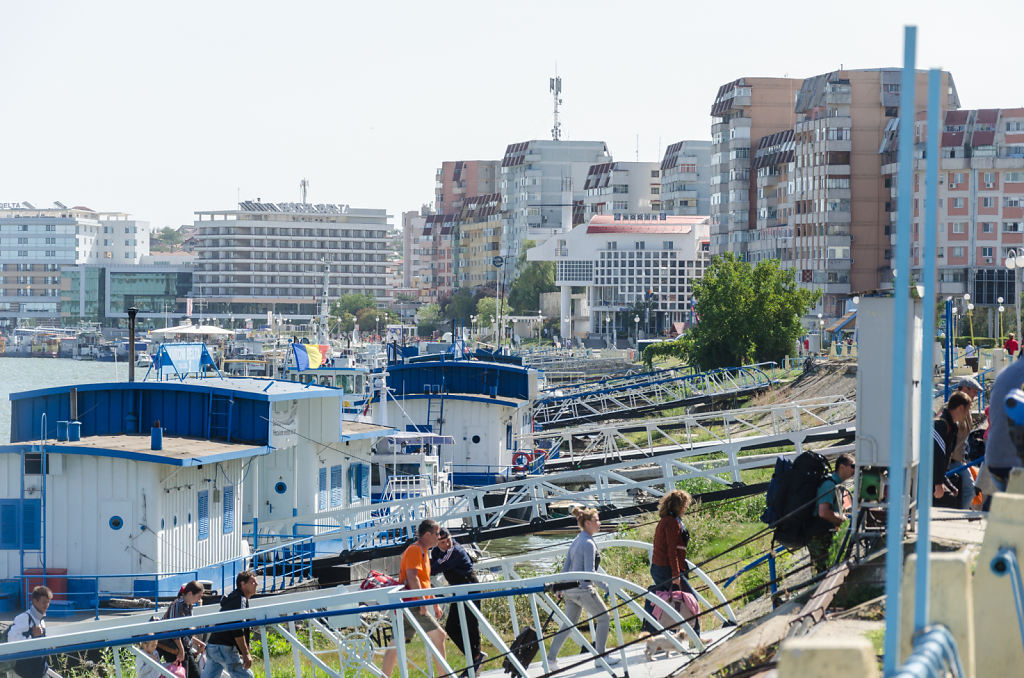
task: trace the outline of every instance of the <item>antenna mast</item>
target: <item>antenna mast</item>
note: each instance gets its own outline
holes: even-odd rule
[[[559,77],[556,73],[555,77],[549,78],[549,90],[553,97],[553,118],[552,139],[556,141],[560,140],[561,136],[561,124],[559,120],[559,105],[563,102],[560,96],[562,87],[560,75]]]
[[[307,179],[304,178],[300,180],[300,185],[301,203],[306,205],[307,201],[307,194],[309,183]]]

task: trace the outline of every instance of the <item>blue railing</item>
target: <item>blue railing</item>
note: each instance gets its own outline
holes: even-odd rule
[[[67,581],[67,594],[58,594],[79,610],[92,610],[98,619],[101,605],[115,599],[152,599],[154,611],[159,609],[159,598],[174,598],[183,582],[201,578],[212,581],[222,593],[234,589],[236,574],[248,569],[254,569],[260,582],[259,593],[274,592],[312,578],[312,565],[314,553],[314,544],[311,536],[287,542],[255,553],[199,568],[167,573],[73,574],[53,576]],[[40,575],[34,574],[14,577],[20,580],[39,579]],[[113,584],[118,580],[131,582],[130,589]],[[117,609],[138,611],[150,608],[148,604],[144,607],[126,607]]]

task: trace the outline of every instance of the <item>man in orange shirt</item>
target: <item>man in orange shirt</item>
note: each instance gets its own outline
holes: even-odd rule
[[[437,545],[440,526],[436,521],[428,519],[421,522],[417,531],[418,539],[404,551],[400,563],[400,579],[408,590],[423,589],[430,589],[430,550]],[[438,621],[443,615],[440,605],[436,604],[408,608],[417,622],[427,634],[441,655],[445,656],[444,642],[447,636]],[[383,661],[382,670],[384,675],[391,677],[397,657],[397,649],[391,648],[386,651]],[[406,642],[410,642],[415,632],[407,617],[403,614],[405,638]]]

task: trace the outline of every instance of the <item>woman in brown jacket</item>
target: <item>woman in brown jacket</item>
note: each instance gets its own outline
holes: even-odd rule
[[[689,532],[682,520],[682,516],[692,502],[692,497],[688,492],[681,490],[673,490],[662,497],[659,503],[659,514],[660,518],[655,531],[650,569],[653,585],[649,590],[654,591],[668,591],[675,589],[685,592],[694,593],[686,577],[688,572],[687,549],[690,538]],[[694,624],[695,631],[699,634],[699,617]],[[648,613],[654,608],[648,604]]]

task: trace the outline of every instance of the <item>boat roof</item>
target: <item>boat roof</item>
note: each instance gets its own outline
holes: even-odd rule
[[[397,431],[392,427],[363,422],[359,422],[343,419],[341,425],[342,430],[341,441],[345,442],[362,439],[373,438],[380,438]]]
[[[455,441],[453,436],[440,435],[427,432],[398,432],[387,436],[388,441],[406,444],[454,445]]]
[[[208,378],[189,378],[181,380],[91,383],[70,385],[25,391],[10,394],[11,401],[65,393],[71,388],[75,388],[79,391],[95,391],[133,389],[176,391],[210,391],[237,394],[244,394],[254,400],[272,401],[322,397],[340,397],[343,393],[340,389],[312,384],[305,384],[284,380],[264,379],[249,377],[210,377]]]
[[[47,452],[128,459],[181,467],[194,466],[262,455],[271,452],[272,448],[268,446],[256,446],[197,438],[164,436],[162,450],[151,450],[151,435],[100,435],[84,437],[80,440],[59,442],[49,439],[44,446]],[[0,446],[0,453],[19,453],[23,451],[37,451],[41,441],[37,440]]]

